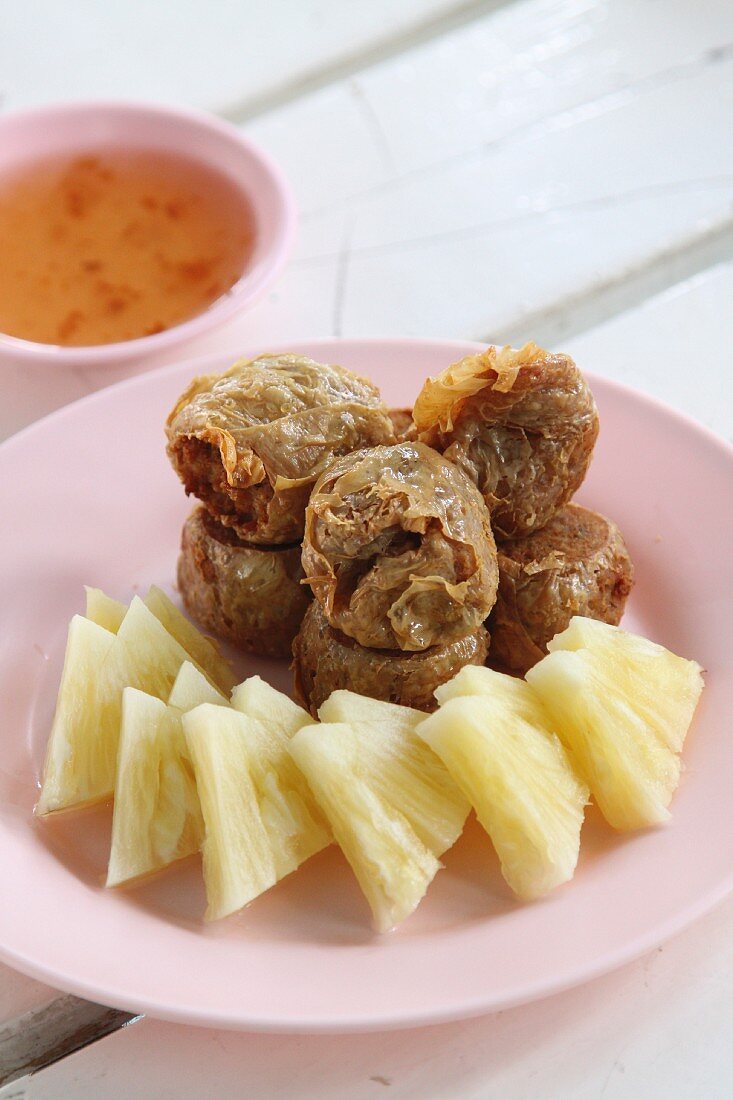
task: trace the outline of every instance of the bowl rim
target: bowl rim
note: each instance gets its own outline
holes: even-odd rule
[[[190,340],[216,327],[257,300],[281,272],[289,257],[294,242],[297,223],[297,209],[291,185],[273,158],[233,124],[197,108],[172,106],[142,99],[104,99],[100,100],[71,100],[9,112],[0,117],[0,141],[4,129],[62,116],[85,115],[144,115],[177,122],[199,129],[206,129],[245,151],[264,172],[267,186],[275,203],[274,227],[264,239],[263,255],[255,268],[246,270],[227,292],[200,313],[159,333],[106,344],[71,346],[35,342],[0,332],[0,361],[7,358],[40,366],[107,367],[129,360],[139,360]],[[256,209],[258,205],[258,194],[239,188]],[[206,157],[199,157],[202,163],[207,163]]]

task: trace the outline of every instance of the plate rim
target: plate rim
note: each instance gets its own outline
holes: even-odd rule
[[[176,1009],[150,998],[132,1002],[117,996],[101,1001],[93,985],[61,975],[60,982],[55,981],[56,973],[8,950],[0,943],[0,960],[29,977],[51,986],[60,993],[67,993],[139,1016],[145,1016],[175,1024],[215,1029],[268,1034],[294,1035],[353,1034],[410,1029],[459,1022],[541,1001],[579,987],[638,959],[685,930],[720,904],[733,891],[733,869],[730,876],[716,889],[703,896],[697,905],[635,940],[612,955],[606,955],[594,966],[582,966],[568,973],[567,978],[561,981],[548,980],[523,987],[514,995],[480,997],[460,1008],[418,1012],[359,1016],[351,1010],[351,1019],[344,1020],[337,1015],[284,1020],[280,1017],[259,1016],[247,1019],[205,1010]]]

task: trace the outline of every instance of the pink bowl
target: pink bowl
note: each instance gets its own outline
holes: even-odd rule
[[[112,145],[162,151],[194,158],[225,175],[247,199],[254,215],[258,238],[248,267],[229,292],[202,313],[163,332],[118,343],[79,347],[36,343],[0,333],[0,357],[14,361],[57,366],[92,367],[107,366],[148,356],[201,335],[252,304],[273,281],[286,262],[294,236],[297,213],[289,186],[274,162],[234,127],[202,112],[131,102],[93,102],[56,105],[0,117],[0,173],[53,155],[75,153]]]

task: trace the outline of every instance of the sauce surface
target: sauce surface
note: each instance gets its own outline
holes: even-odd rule
[[[155,151],[114,149],[34,163],[0,177],[0,333],[38,342],[74,346],[113,343],[160,332],[200,313],[234,286],[249,263],[256,233],[251,210],[233,184],[223,175],[195,161]]]

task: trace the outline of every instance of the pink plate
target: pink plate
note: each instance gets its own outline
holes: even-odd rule
[[[529,1001],[584,981],[645,952],[707,910],[733,886],[733,736],[733,669],[730,662],[733,578],[733,450],[700,427],[637,393],[598,378],[591,380],[601,412],[602,435],[581,500],[617,519],[629,542],[639,578],[625,623],[706,666],[707,688],[685,750],[686,771],[669,827],[618,838],[590,813],[575,881],[541,903],[517,905],[503,885],[489,841],[473,824],[450,853],[421,907],[396,933],[378,938],[370,933],[367,909],[338,851],[325,851],[235,918],[206,928],[200,919],[205,903],[198,861],[191,861],[132,891],[111,893],[102,888],[111,820],[108,807],[40,824],[31,813],[61,665],[67,621],[82,605],[84,582],[123,598],[153,582],[171,586],[186,499],[164,455],[162,424],[168,409],[194,374],[225,369],[229,360],[219,356],[136,378],[84,399],[25,430],[0,447],[0,608],[0,684],[2,722],[0,726],[0,956],[37,979],[88,998],[175,1021],[233,1028],[291,1031],[380,1029],[449,1020]],[[324,341],[290,348],[370,374],[393,404],[409,403],[425,377],[473,349],[473,345],[411,341]],[[249,660],[241,667],[287,687],[286,665]]]

